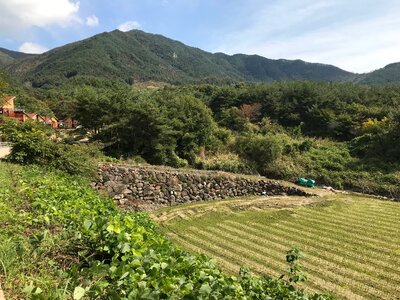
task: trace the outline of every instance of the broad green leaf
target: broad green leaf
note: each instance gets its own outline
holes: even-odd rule
[[[131,263],[130,265],[136,267],[141,266],[141,264],[140,260],[136,259],[134,259]]]
[[[92,224],[92,222],[91,221],[86,219],[83,224],[84,229],[89,230]]]
[[[129,272],[125,272],[120,278],[120,280],[124,279],[125,278],[129,275]]]
[[[114,273],[117,269],[117,267],[115,266],[111,266],[109,270],[110,270],[111,273]]]
[[[161,269],[164,269],[168,267],[168,264],[164,262],[162,262],[161,265]]]
[[[85,294],[85,289],[83,287],[79,286],[75,287],[73,294],[73,299],[76,300],[80,300]]]
[[[114,232],[114,226],[111,224],[109,225],[107,225],[109,226],[105,229],[110,233]]]
[[[210,294],[212,290],[209,284],[208,283],[204,283],[199,290],[200,294],[207,295],[209,295]]]
[[[129,243],[124,243],[121,248],[121,252],[124,253],[128,252],[130,249],[131,248]]]

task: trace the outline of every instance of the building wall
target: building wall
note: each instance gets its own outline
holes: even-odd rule
[[[0,103],[0,105],[4,108],[2,109],[14,110],[14,98],[12,98],[12,99],[4,103]]]

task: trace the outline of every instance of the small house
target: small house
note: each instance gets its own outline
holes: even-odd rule
[[[59,128],[70,129],[76,129],[79,124],[80,123],[76,120],[70,117],[64,119],[59,122]]]
[[[45,124],[50,126],[55,129],[59,128],[58,127],[58,119],[54,117],[44,117],[45,123]]]
[[[2,115],[8,117],[10,113],[10,112],[14,111],[14,101],[16,97],[14,96],[9,96],[0,100],[0,115]]]

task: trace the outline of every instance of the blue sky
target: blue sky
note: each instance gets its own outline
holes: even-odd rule
[[[119,28],[124,31],[135,28],[154,33],[158,33],[185,43],[212,52],[258,54],[269,58],[302,59],[307,61],[333,64],[350,71],[365,72],[379,68],[389,63],[400,61],[400,0],[373,1],[367,0],[233,0],[80,0],[0,0],[0,47],[28,52],[41,52],[106,31],[110,31]]]

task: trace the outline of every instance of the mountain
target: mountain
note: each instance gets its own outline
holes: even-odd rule
[[[360,75],[359,78],[357,78],[356,82],[364,84],[396,84],[400,83],[400,63],[393,63],[388,65],[383,68],[376,70],[372,72]]]
[[[20,52],[10,50],[3,48],[0,47],[0,67],[4,67],[10,65],[17,60],[29,57],[33,57],[36,55],[32,54],[28,54]]]
[[[7,67],[10,72],[36,87],[49,87],[62,84],[72,78],[92,76],[100,78],[120,80],[129,83],[153,80],[177,84],[204,83],[220,83],[236,81],[308,80],[319,80],[328,81],[349,80],[353,78],[354,74],[329,65],[310,63],[299,60],[274,60],[255,55],[247,55],[239,54],[231,56],[221,53],[213,54],[184,44],[160,35],[146,33],[139,30],[134,30],[127,32],[117,30],[96,35],[90,38],[54,49],[43,54],[15,61]]]

